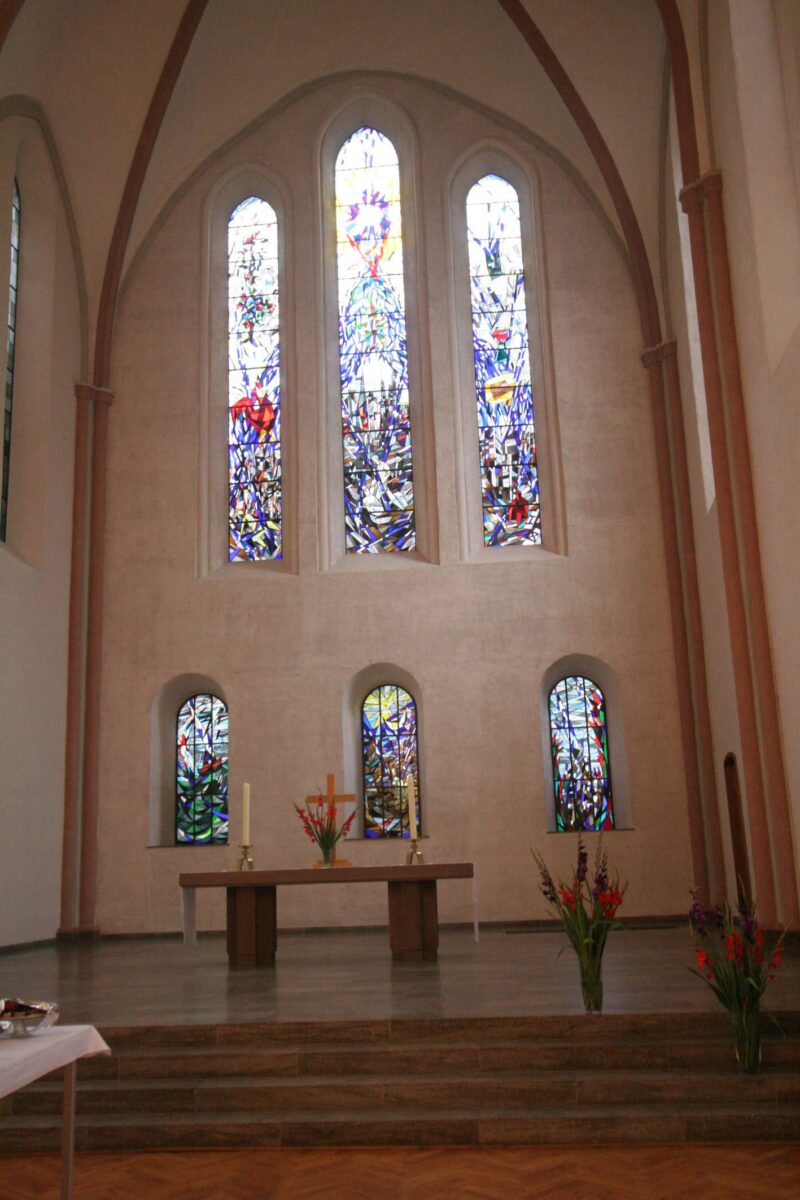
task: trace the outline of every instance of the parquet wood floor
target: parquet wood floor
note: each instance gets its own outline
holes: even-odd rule
[[[795,1200],[800,1194],[800,1146],[780,1144],[738,1144],[734,1145],[491,1149],[467,1150],[398,1148],[217,1151],[77,1155],[74,1200],[330,1200],[557,1200],[576,1195],[585,1200]],[[58,1195],[59,1159],[57,1155],[0,1157],[0,1194],[3,1200],[54,1200]]]

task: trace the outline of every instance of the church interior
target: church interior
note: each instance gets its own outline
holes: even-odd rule
[[[590,1196],[759,1196],[800,1193],[800,759],[790,749],[800,718],[800,405],[800,3],[796,0],[204,0],[0,0],[0,303],[7,307],[0,544],[0,989],[0,1092],[0,1196],[155,1196],[557,1196],[578,1185]],[[753,1062],[720,981],[756,971]],[[76,1026],[97,1040],[23,1078],[14,1065]],[[570,922],[584,914],[582,892],[601,935],[593,991]],[[28,1038],[18,1002],[58,1004],[59,1021]]]

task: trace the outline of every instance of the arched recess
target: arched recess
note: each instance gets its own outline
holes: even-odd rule
[[[229,580],[257,573],[284,574],[297,572],[297,424],[294,391],[295,367],[294,312],[291,279],[292,220],[288,186],[273,172],[254,164],[241,164],[217,180],[205,200],[203,222],[204,235],[199,427],[197,575],[202,578],[219,577]],[[278,218],[279,286],[279,325],[281,368],[281,424],[283,556],[279,559],[248,562],[230,562],[228,556],[228,219],[240,203],[252,195],[268,201]]]
[[[420,776],[424,777],[423,748],[424,707],[422,689],[412,674],[396,664],[388,662],[378,662],[365,667],[351,679],[344,691],[342,710],[344,779],[344,791],[357,796],[356,817],[349,834],[349,838],[364,838],[364,802],[362,764],[361,710],[365,697],[379,685],[390,683],[398,685],[412,696],[416,705],[417,729],[417,751]],[[426,834],[430,832],[429,814],[426,795],[423,820]]]
[[[628,765],[620,686],[615,672],[606,662],[589,655],[576,653],[567,655],[553,663],[543,675],[540,688],[540,726],[545,784],[545,811],[548,832],[555,832],[557,828],[551,749],[549,700],[552,689],[561,680],[572,675],[585,676],[600,688],[605,699],[608,736],[610,770],[613,787],[614,831],[629,830],[633,827]]]
[[[176,718],[181,705],[192,696],[208,692],[228,705],[227,696],[217,681],[208,675],[187,673],[168,680],[153,698],[150,711],[150,759],[148,821],[148,843],[150,847],[175,847],[176,789]]]
[[[487,142],[471,150],[453,170],[450,186],[451,271],[457,336],[455,340],[454,391],[457,396],[456,442],[459,447],[457,478],[459,497],[459,528],[461,557],[472,561],[493,562],[530,559],[545,554],[566,552],[566,525],[555,380],[547,296],[545,244],[542,227],[539,179],[534,167],[518,158],[508,147],[496,142]],[[493,173],[512,184],[519,201],[522,251],[541,510],[542,540],[540,545],[489,547],[484,544],[475,385],[466,204],[473,185],[480,179]]]
[[[320,388],[319,524],[321,569],[352,570],[394,569],[438,560],[438,528],[435,476],[435,448],[432,406],[423,224],[417,183],[419,155],[418,139],[410,120],[396,105],[379,96],[366,94],[344,106],[329,122],[321,137],[319,152],[320,173],[319,188],[322,240],[319,257],[322,264],[323,306]],[[413,550],[378,554],[346,553],[343,478],[342,407],[339,353],[339,292],[337,271],[335,166],[340,150],[349,137],[362,126],[373,127],[390,140],[399,159],[407,361],[412,451],[416,543]]]

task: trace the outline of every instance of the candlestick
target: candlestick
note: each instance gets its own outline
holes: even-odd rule
[[[243,788],[242,830],[242,841],[246,846],[250,846],[250,783],[244,783]]]
[[[407,787],[408,809],[410,838],[412,842],[416,842],[418,835],[418,831],[416,811],[416,798],[414,777],[410,775],[407,778]]]
[[[249,844],[244,844],[240,846],[242,852],[238,867],[239,871],[250,870],[254,870],[254,863],[252,858],[249,853],[252,848]]]

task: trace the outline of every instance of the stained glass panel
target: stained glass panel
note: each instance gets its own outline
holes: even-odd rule
[[[7,350],[4,398],[2,473],[2,483],[0,489],[0,541],[6,541],[10,464],[10,451],[17,314],[21,208],[19,187],[15,179],[14,185],[11,217],[9,300],[7,328]]]
[[[340,378],[344,449],[345,551],[372,553],[411,550],[416,543],[408,386],[399,164],[392,142],[376,129],[363,127],[356,130],[339,151],[335,173]]]
[[[211,694],[198,694],[188,699],[179,710],[177,722],[177,763],[176,786],[177,799],[176,842],[196,844],[228,844],[228,711],[223,701]]]
[[[602,691],[590,679],[580,676],[569,676],[558,682],[550,693],[549,706],[551,745],[556,812],[556,827],[558,831],[587,830],[605,830],[614,828],[613,806],[609,759],[606,707]]]
[[[279,275],[277,215],[265,200],[250,196],[235,209],[228,223],[229,436],[229,560],[250,561],[282,558],[281,395],[279,317]]]
[[[471,293],[473,352],[477,404],[484,538],[486,546],[542,543],[533,405],[519,201],[512,184],[492,173],[479,180],[470,190],[466,205]]]
[[[365,816],[365,837],[409,837],[407,782],[409,775],[414,777],[417,801],[417,823],[420,828],[419,801],[419,776],[416,705],[410,693],[393,684],[384,684],[373,690],[366,698],[362,707],[362,752]]]

